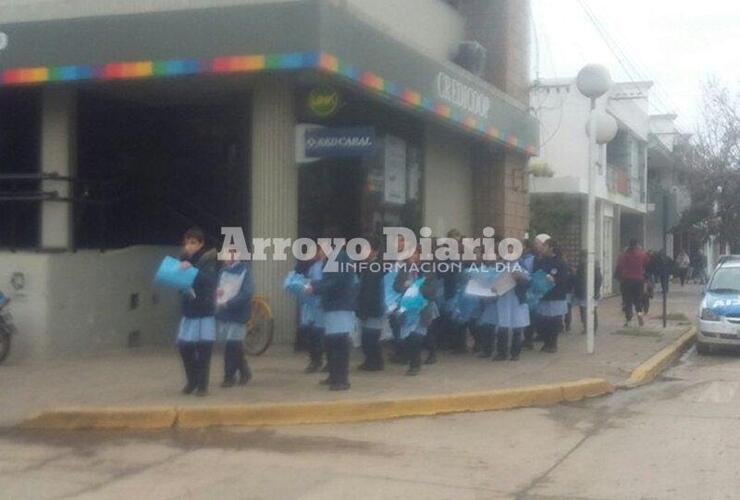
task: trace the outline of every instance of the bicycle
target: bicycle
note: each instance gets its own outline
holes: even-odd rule
[[[272,311],[265,296],[255,295],[251,301],[251,315],[247,325],[247,334],[244,343],[246,353],[255,356],[259,356],[265,353],[271,345],[274,339],[274,319]]]

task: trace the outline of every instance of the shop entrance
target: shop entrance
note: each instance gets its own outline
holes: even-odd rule
[[[421,225],[421,151],[396,139],[394,143],[401,146],[404,152],[399,166],[397,161],[393,176],[387,175],[391,165],[386,160],[385,150],[387,138],[380,138],[377,152],[369,157],[347,159],[329,158],[299,166],[299,236],[311,238],[322,237],[327,229],[336,229],[347,239],[370,236],[382,237],[384,227],[397,226],[406,227],[417,233]]]
[[[299,167],[299,233],[301,237],[315,238],[322,237],[329,228],[337,229],[343,237],[352,238],[364,234],[362,202],[367,174],[360,161],[353,159],[325,160]]]
[[[220,238],[220,226],[247,226],[249,219],[249,170],[247,162],[248,118],[248,98],[242,93],[185,83],[169,81],[147,86],[121,86],[83,91],[79,98],[78,167],[77,176],[80,180],[75,187],[75,241],[79,248],[119,248],[137,244],[166,245],[177,244],[184,230],[193,225],[200,226],[214,242]]]

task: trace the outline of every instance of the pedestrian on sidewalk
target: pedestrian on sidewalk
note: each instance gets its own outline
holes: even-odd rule
[[[575,303],[579,309],[581,323],[583,328],[581,333],[586,334],[587,308],[586,293],[587,285],[587,250],[580,251],[579,261],[574,280],[574,295]],[[594,332],[598,331],[598,303],[601,297],[601,292],[603,281],[603,275],[599,263],[595,261],[594,268],[594,289],[593,304],[594,326]]]
[[[575,286],[575,271],[568,263],[568,267],[570,279],[567,288],[566,298],[567,306],[567,310],[566,314],[564,318],[564,329],[565,333],[570,333],[571,329],[573,316],[572,313],[573,306],[575,305],[575,298],[574,294]]]
[[[384,325],[385,317],[384,280],[383,262],[380,256],[380,244],[378,238],[371,236],[366,238],[371,247],[371,252],[360,273],[360,281],[356,315],[361,324],[361,346],[365,358],[359,369],[365,371],[382,371],[384,367],[384,360],[380,341]]]
[[[497,340],[496,355],[492,360],[501,361],[509,359],[509,352],[511,361],[518,361],[522,348],[523,329],[530,325],[529,308],[526,297],[529,278],[527,271],[513,272],[512,275],[516,283],[516,287],[507,292],[496,301],[497,315],[497,331],[496,336]],[[511,339],[509,347],[509,332],[511,332]]]
[[[324,313],[319,296],[307,294],[305,289],[299,296],[300,310],[300,321],[307,334],[309,362],[304,372],[311,375],[322,370],[324,351]],[[317,253],[307,266],[299,263],[296,267],[296,272],[303,271],[302,275],[305,279],[306,284],[321,280],[323,274],[323,270],[327,260],[320,246],[317,246]]]
[[[238,254],[232,254],[232,260],[223,266],[219,274],[216,304],[216,325],[219,336],[225,338],[224,359],[224,377],[221,387],[228,388],[237,384],[236,376],[239,376],[238,385],[246,385],[252,377],[244,352],[244,343],[247,332],[247,325],[251,312],[251,302],[254,291],[254,286],[250,263],[238,260]]]
[[[681,286],[683,287],[687,279],[690,265],[690,260],[689,256],[685,250],[681,250],[681,251],[676,259],[676,263]]]
[[[537,313],[540,319],[540,328],[544,341],[543,352],[552,353],[557,352],[558,335],[563,331],[563,322],[567,309],[566,297],[568,285],[570,280],[568,267],[563,259],[558,243],[550,238],[544,245],[544,252],[535,269],[544,271],[555,286],[545,294],[537,306]]]
[[[307,294],[315,294],[320,297],[323,314],[323,322],[328,364],[328,377],[321,381],[321,385],[328,385],[331,391],[342,391],[350,389],[349,376],[350,334],[355,330],[356,322],[355,313],[359,283],[357,276],[350,268],[350,258],[344,248],[337,255],[334,269],[325,268],[320,279],[311,281],[307,288]],[[334,239],[339,237],[337,231],[329,230],[326,237]]]
[[[442,324],[441,331],[444,336],[442,340],[445,345],[449,345],[453,354],[465,354],[468,352],[467,343],[467,325],[457,320],[453,314],[453,310],[451,306],[465,278],[463,269],[452,266],[448,270],[438,273],[438,277],[442,280],[442,291],[444,298],[444,306],[441,310],[441,317],[440,321]],[[463,236],[461,232],[456,229],[452,229],[447,234],[447,243],[451,245],[456,245],[459,252],[462,254],[463,250],[462,242]]]
[[[420,253],[418,249],[407,262],[407,268],[399,271],[397,288],[403,288],[404,292],[399,304],[398,317],[400,328],[400,336],[403,342],[405,357],[408,363],[407,375],[414,376],[420,374],[421,362],[421,355],[430,324],[440,316],[436,300],[440,291],[439,280],[434,272],[421,273],[413,268],[419,265]]]
[[[211,354],[216,335],[215,304],[216,288],[218,276],[217,261],[217,252],[206,247],[204,233],[200,228],[194,227],[187,230],[183,237],[183,246],[180,267],[184,269],[195,268],[198,272],[190,290],[184,294],[182,301],[182,318],[180,322],[177,341],[187,380],[186,386],[181,390],[185,394],[190,394],[195,391],[197,396],[205,396],[208,392]]]
[[[524,252],[521,261],[524,268],[528,273],[532,274],[536,268],[539,261],[542,257],[545,242],[550,239],[549,235],[543,233],[535,237],[534,241],[529,240],[525,240],[524,245]],[[524,337],[523,348],[527,350],[534,350],[535,333],[538,333],[539,323],[536,307],[530,308],[530,325],[524,329]]]
[[[477,330],[480,338],[480,352],[477,357],[484,359],[492,359],[496,342],[496,338],[498,323],[498,312],[497,297],[485,297],[480,300],[480,308],[481,312],[479,317]],[[495,268],[495,262],[491,261],[484,261],[479,266],[479,272],[486,273],[489,265]]]
[[[403,364],[407,362],[405,358],[404,346],[401,337],[401,327],[398,309],[399,302],[406,289],[401,285],[407,280],[404,278],[399,278],[399,274],[403,273],[407,263],[401,258],[405,253],[407,243],[403,236],[398,236],[396,243],[396,251],[398,256],[398,260],[387,262],[386,265],[390,264],[391,268],[384,277],[384,299],[389,326],[393,337],[391,344],[393,350],[388,360],[394,364]]]
[[[636,313],[640,327],[644,325],[644,311],[645,275],[648,258],[647,254],[644,252],[636,239],[630,240],[628,248],[620,255],[615,273],[617,280],[619,280],[623,303],[623,309],[625,316],[625,327],[630,327],[633,316],[633,309]]]
[[[701,249],[698,249],[694,257],[692,264],[694,271],[694,276],[693,276],[695,283],[705,285],[708,279],[707,270],[708,263],[706,255],[704,253]]]
[[[666,254],[665,250],[662,249],[652,253],[651,258],[646,269],[647,273],[651,276],[651,281],[654,283],[660,283],[661,287],[661,293],[668,293],[671,274],[674,268],[674,261]]]

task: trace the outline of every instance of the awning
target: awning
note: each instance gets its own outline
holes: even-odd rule
[[[284,2],[201,9],[4,24],[0,24],[0,32],[6,35],[7,45],[0,53],[0,85],[38,84],[75,81],[135,79],[203,74],[250,73],[269,71],[314,70],[326,73],[390,101],[451,124],[467,132],[531,155],[537,154],[539,126],[525,106],[454,64],[435,60],[387,35],[354,15],[348,9],[324,0],[310,0],[302,2]]]

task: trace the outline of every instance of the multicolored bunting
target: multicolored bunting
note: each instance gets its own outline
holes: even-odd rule
[[[481,119],[471,115],[466,115],[444,103],[423,96],[417,90],[400,86],[371,71],[365,71],[346,64],[330,53],[299,53],[223,56],[205,60],[191,59],[178,59],[159,61],[138,61],[118,62],[102,65],[75,65],[47,67],[14,68],[3,71],[0,75],[0,86],[93,80],[105,81],[203,74],[249,73],[262,71],[316,69],[349,80],[374,93],[391,98],[413,109],[430,113],[442,120],[453,122],[464,128],[532,155],[536,154],[536,146],[523,143],[513,135],[504,135],[495,127],[489,126]]]

